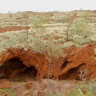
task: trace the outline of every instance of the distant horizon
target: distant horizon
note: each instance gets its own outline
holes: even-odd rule
[[[14,11],[10,10],[12,11],[0,12],[1,14],[6,13],[4,14],[8,13],[12,13],[23,12],[35,12],[40,13],[53,12],[64,12],[77,11],[96,11],[96,10],[84,9],[80,9],[76,10],[70,10],[62,11],[58,10],[48,11],[39,11],[27,10],[21,10],[19,11],[20,10],[17,11],[12,10]]]

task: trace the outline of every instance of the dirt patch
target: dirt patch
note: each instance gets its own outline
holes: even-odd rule
[[[26,27],[18,26],[9,26],[2,28],[1,26],[0,29],[0,33],[3,33],[9,31],[18,31],[23,30],[30,29],[30,27]]]
[[[23,94],[27,94],[27,92],[29,96],[44,96],[42,95],[47,96],[48,95],[49,96],[48,93],[58,94],[63,95],[68,92],[76,88],[76,84],[72,83],[67,83],[66,81],[66,84],[60,81],[53,80],[49,80],[49,82],[47,79],[43,79],[42,82],[36,81],[30,81],[30,85],[31,87],[27,89],[26,86],[27,84],[28,86],[29,82],[25,84],[22,85],[22,84],[12,86],[16,88],[16,95],[14,96],[21,96]]]

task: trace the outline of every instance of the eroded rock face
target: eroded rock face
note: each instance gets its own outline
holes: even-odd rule
[[[50,78],[55,79],[81,79],[79,78],[80,70],[82,70],[86,69],[88,73],[88,79],[92,77],[96,77],[95,71],[96,65],[94,55],[94,48],[92,44],[90,43],[83,47],[78,49],[74,46],[72,46],[69,48],[65,49],[65,52],[67,56],[64,58],[59,58],[59,60],[57,60],[54,58],[51,68],[50,73]],[[48,61],[44,55],[42,54],[32,52],[32,50],[24,51],[23,49],[15,48],[9,48],[11,49],[7,49],[5,52],[1,53],[0,54],[0,62],[1,66],[3,64],[5,64],[8,70],[9,67],[9,71],[7,70],[10,74],[10,72],[13,73],[9,76],[12,77],[16,76],[17,73],[22,72],[20,73],[24,72],[26,73],[27,72],[31,74],[29,75],[33,74],[36,74],[36,79],[38,79],[47,78],[48,70],[48,63],[49,65]],[[21,63],[25,65],[20,67],[17,67],[16,71],[15,69],[10,71],[10,66],[8,66],[7,62],[13,62],[9,60],[15,59],[14,58],[19,60],[23,62]],[[0,73],[4,72],[4,70],[6,69],[2,68],[0,69]],[[31,70],[30,67],[32,66],[34,67],[32,67],[33,69]],[[32,70],[35,68],[35,70],[33,73]],[[20,62],[16,65],[20,66],[18,64],[21,62],[17,61]],[[15,64],[17,62],[16,60]],[[30,69],[31,71],[28,71]],[[29,69],[28,69],[26,68],[30,68]]]
[[[75,49],[75,51],[70,52],[69,56],[68,54],[61,68],[61,76],[58,76],[62,79],[78,79],[76,80],[81,79],[79,77],[80,71],[83,71],[83,73],[85,69],[87,72],[85,73],[87,77],[87,78],[91,78],[93,74],[94,76],[95,72],[96,66],[94,55],[94,48],[92,44],[91,43],[81,48],[77,49]],[[70,51],[70,48],[69,49]]]
[[[44,75],[47,74],[48,61],[46,60],[44,55],[37,53],[35,53],[30,50],[27,51],[27,52],[22,49],[16,48],[12,48],[8,49],[4,52],[0,54],[0,63],[1,65],[5,63],[7,61],[8,61],[7,63],[9,64],[5,64],[7,65],[11,65],[8,63],[9,62],[11,63],[12,59],[16,58],[17,59],[21,61],[22,61],[22,63],[27,67],[21,66],[21,68],[18,64],[20,64],[20,62],[18,62],[17,67],[18,65],[18,70],[16,70],[12,67],[11,69],[11,66],[6,66],[8,70],[9,67],[9,71],[7,72],[8,74],[10,70],[15,71],[10,73],[13,73],[11,75],[13,78],[15,74],[19,72],[23,72],[25,69],[25,72],[29,70],[26,70],[26,67],[30,69],[31,66],[33,66],[37,72],[36,77],[37,79],[42,78],[43,78]],[[3,68],[2,69],[3,65],[0,70],[2,74],[3,71],[4,73],[4,70],[2,70]],[[13,64],[15,64],[14,67],[16,64],[17,61],[13,63],[13,61],[12,63]],[[9,61],[8,60],[11,60]],[[15,70],[12,70],[13,69]]]

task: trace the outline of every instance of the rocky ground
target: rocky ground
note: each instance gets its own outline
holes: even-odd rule
[[[53,96],[55,96],[55,94],[59,96],[64,96],[64,94],[66,94],[72,90],[76,88],[76,81],[71,81],[67,82],[61,81],[51,80],[43,79],[38,81],[34,81],[20,82],[19,83],[15,81],[16,82],[10,82],[4,79],[0,80],[0,89],[1,87],[0,91],[1,89],[0,94],[3,96],[13,96],[15,93],[15,96],[48,96],[53,94]],[[6,90],[7,89],[9,90]]]

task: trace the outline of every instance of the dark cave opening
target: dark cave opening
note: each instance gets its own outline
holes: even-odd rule
[[[84,70],[85,69],[85,65],[87,64],[83,63],[78,66],[78,67],[70,69],[67,73],[60,75],[59,78],[61,80],[80,80],[79,74],[80,76],[80,70]]]
[[[3,78],[13,81],[23,81],[32,80],[36,80],[36,77],[37,71],[34,66],[28,67],[24,65],[22,61],[17,58],[13,58],[11,59],[6,61],[3,65],[3,66],[0,67],[0,79],[4,79]]]
[[[61,69],[62,70],[67,66],[68,62],[69,61],[66,61],[62,64]]]

